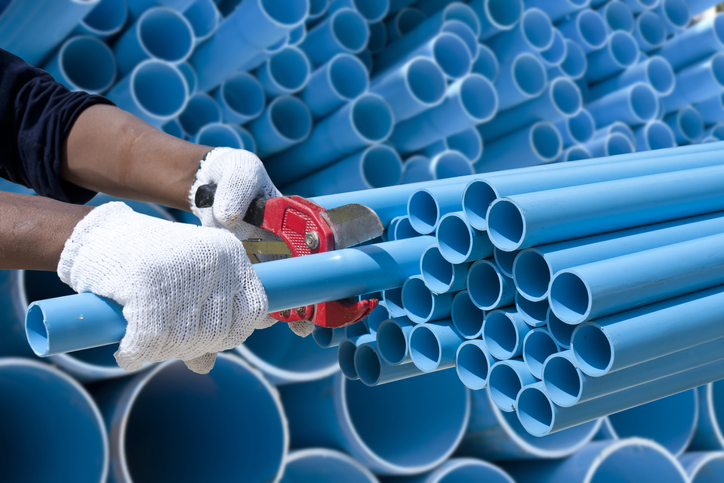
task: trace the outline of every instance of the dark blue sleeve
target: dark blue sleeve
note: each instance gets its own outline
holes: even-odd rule
[[[35,190],[38,194],[71,203],[85,203],[97,194],[61,179],[61,161],[67,137],[76,119],[84,109],[96,104],[114,104],[104,97],[83,92],[71,92],[47,73],[26,63],[18,57],[0,48],[0,176],[14,182]]]

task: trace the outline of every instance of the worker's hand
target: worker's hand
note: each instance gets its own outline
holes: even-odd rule
[[[129,371],[139,369],[144,362],[158,362],[173,358],[182,359],[193,372],[206,373],[213,367],[217,352],[239,346],[255,329],[264,326],[268,305],[264,289],[247,257],[242,243],[226,230],[171,222],[135,213],[126,204],[115,202],[96,207],[76,225],[61,254],[58,269],[60,278],[78,292],[90,292],[107,297],[124,306],[123,314],[129,324],[115,356],[119,366]]]
[[[280,240],[273,234],[243,221],[246,211],[253,200],[258,197],[270,198],[282,196],[269,177],[260,159],[254,154],[246,150],[227,148],[215,148],[206,155],[200,166],[190,193],[190,203],[192,211],[201,221],[203,226],[224,228],[235,234],[239,240],[257,239],[268,240]],[[208,208],[197,208],[194,201],[198,187],[207,184],[217,184],[213,206]],[[300,336],[305,337],[312,333],[313,325],[309,322],[288,323],[291,330]],[[265,325],[269,326],[277,321],[269,316]]]

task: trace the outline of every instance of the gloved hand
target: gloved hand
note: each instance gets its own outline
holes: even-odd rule
[[[201,221],[203,226],[224,228],[232,232],[242,241],[254,238],[265,240],[279,240],[272,233],[244,222],[243,219],[251,202],[259,196],[269,198],[282,196],[269,177],[261,161],[255,154],[244,150],[228,148],[215,148],[202,160],[190,193],[190,205],[193,212]],[[217,184],[217,189],[215,193],[213,206],[209,208],[196,208],[194,201],[198,187],[207,184]],[[288,323],[291,330],[301,337],[306,337],[311,333],[314,326],[309,322]],[[268,316],[266,326],[272,325],[276,320]]]
[[[129,324],[115,356],[119,366],[129,371],[139,369],[144,362],[158,362],[173,358],[182,359],[193,372],[206,373],[213,367],[217,352],[238,346],[257,328],[263,325],[268,308],[265,291],[247,257],[242,243],[226,230],[175,223],[136,213],[123,203],[115,202],[96,207],[76,225],[61,254],[58,269],[60,278],[78,292],[90,292],[107,297],[124,306],[123,314]]]

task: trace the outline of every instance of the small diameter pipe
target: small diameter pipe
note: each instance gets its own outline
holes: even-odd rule
[[[679,456],[679,462],[681,463],[690,479],[691,483],[714,483],[716,478],[724,471],[724,452],[720,451],[713,451],[709,452],[699,451],[688,451]]]
[[[111,87],[116,79],[116,65],[113,51],[102,41],[94,37],[86,36],[74,36],[65,41],[57,52],[44,68],[54,79],[73,91],[81,90],[91,94],[98,94],[104,92]],[[93,69],[89,69],[88,65],[92,65]]]
[[[253,0],[242,2],[222,21],[214,35],[195,49],[190,62],[199,74],[199,91],[210,91],[239,70],[249,68],[247,64],[266,48],[271,46],[286,38],[288,33],[303,23],[309,11],[309,2],[305,0],[294,0],[282,3],[271,0]]]
[[[121,31],[128,19],[128,10],[126,0],[100,0],[80,22],[75,28],[73,33],[79,35],[89,35],[104,40],[109,38]]]
[[[490,355],[484,342],[478,338],[471,340],[467,340],[459,346],[456,355],[456,371],[461,382],[470,389],[475,390],[484,389],[487,385],[490,368],[497,361]]]
[[[494,86],[489,80],[478,74],[471,74],[452,83],[448,88],[443,102],[437,106],[428,110],[413,118],[397,124],[390,140],[397,150],[403,154],[416,151],[443,138],[457,134],[478,124],[488,121],[494,117],[497,111],[498,100]]]
[[[671,148],[677,146],[674,132],[666,123],[659,121],[651,121],[635,130],[634,133],[636,141],[636,150],[642,151]]]
[[[495,82],[499,74],[499,63],[494,53],[490,48],[483,44],[478,44],[478,56],[473,63],[471,68],[471,72],[482,75],[487,78],[492,82]]]
[[[546,318],[546,326],[551,336],[557,345],[564,349],[570,349],[570,344],[575,326],[566,323],[557,317],[549,307]]]
[[[415,57],[399,68],[391,69],[377,76],[370,86],[370,90],[386,99],[392,110],[396,123],[408,119],[432,107],[439,105],[444,99],[447,85],[443,71],[433,60],[426,57]]]
[[[494,247],[493,257],[495,261],[496,266],[500,272],[502,274],[509,278],[513,278],[513,266],[515,258],[519,252],[518,251],[506,252]],[[470,220],[470,217],[467,219]]]
[[[653,12],[646,11],[636,17],[633,34],[641,51],[646,52],[651,52],[663,46],[667,38],[666,25],[660,16]]]
[[[384,300],[380,300],[381,296],[380,292],[375,292],[377,293],[359,296],[362,298],[374,298],[381,301],[379,304],[363,321],[367,328],[369,333],[376,336],[376,333],[379,326],[383,321],[388,319],[391,315],[385,305]]]
[[[623,31],[615,31],[608,39],[607,44],[604,48],[592,53],[588,57],[588,68],[586,72],[585,79],[590,85],[613,76],[618,73],[632,66],[637,63],[639,52],[638,47],[634,38],[631,34]]]
[[[701,62],[690,65],[677,72],[676,77],[676,86],[673,92],[663,100],[666,112],[677,110],[689,104],[698,103],[721,93],[724,88],[724,53],[718,53]]]
[[[419,324],[436,320],[448,318],[450,316],[452,300],[456,293],[450,292],[439,294],[433,293],[429,288],[425,286],[423,278],[418,274],[409,278],[402,287],[402,301],[408,318],[413,322]]]
[[[632,84],[639,82],[643,82],[651,86],[658,95],[662,97],[667,96],[673,92],[676,82],[676,78],[670,64],[662,57],[656,55],[637,64],[618,75],[601,83],[591,86],[590,91],[590,96],[591,100],[595,100]]]
[[[405,317],[401,317],[394,319],[388,319],[383,321],[379,326],[376,335],[377,351],[383,362],[391,366],[410,363],[411,359],[409,348],[409,341],[410,333],[415,326],[415,324]]]
[[[704,59],[721,50],[724,40],[724,16],[719,14],[702,20],[669,40],[658,53],[669,61],[674,69],[678,71],[685,66]]]
[[[222,113],[219,106],[213,97],[203,92],[198,92],[190,96],[184,109],[178,116],[178,120],[187,136],[195,136],[204,125],[208,124],[221,122],[222,118]]]
[[[655,302],[715,286],[724,283],[724,277],[717,272],[724,266],[724,257],[718,257],[716,246],[722,242],[723,235],[712,235],[617,257],[574,267],[556,273],[550,283],[549,299],[553,310],[559,318],[572,325]],[[628,275],[622,276],[615,270],[625,266]]]
[[[174,64],[183,62],[190,56],[194,46],[194,35],[192,26],[182,14],[169,8],[158,7],[146,10],[131,27],[130,26],[114,45],[114,50],[120,75],[123,76],[132,71],[134,67],[144,60],[153,59],[164,61]]]
[[[343,53],[336,55],[312,73],[307,85],[301,93],[301,97],[315,118],[321,118],[339,108],[346,103],[355,99],[367,91],[369,85],[368,72],[362,61],[352,55]]]
[[[188,87],[189,97],[197,92],[198,79],[195,70],[188,62],[184,62],[177,65],[178,70],[182,73],[187,83]]]
[[[305,54],[301,49],[291,46],[286,46],[278,52],[272,55],[254,74],[258,79],[262,86],[268,98],[296,93],[305,87],[309,81],[311,66]]]
[[[614,133],[607,136],[592,140],[584,144],[584,146],[589,152],[593,158],[600,157],[605,157],[632,153],[636,151],[636,148],[628,137],[619,133]]]
[[[525,337],[531,329],[523,320],[518,313],[511,309],[499,309],[487,313],[485,319],[482,330],[482,337],[487,347],[490,354],[498,360],[506,360],[522,356],[523,341]]]
[[[582,144],[586,143],[592,140],[595,132],[595,121],[587,109],[582,108],[578,114],[557,122],[555,125],[561,137],[562,142],[564,147],[569,147],[573,145]]]
[[[554,40],[553,28],[550,19],[546,13],[537,8],[531,8],[524,11],[518,23],[511,29],[500,33],[489,40],[488,44],[500,62],[509,61],[522,52],[529,52],[534,54],[549,49]]]
[[[643,124],[655,119],[658,109],[658,98],[656,92],[647,84],[638,82],[615,91],[587,104],[587,108],[596,121],[597,128],[604,127],[616,121],[622,121],[632,126]]]
[[[587,69],[587,59],[586,54],[580,45],[576,42],[569,39],[565,39],[566,51],[566,55],[563,61],[556,67],[549,68],[547,73],[549,80],[559,77],[568,77],[572,80],[576,80],[583,77]]]
[[[157,475],[165,475],[174,480],[183,480],[192,474],[207,479],[231,479],[272,480],[280,477],[289,442],[289,436],[283,408],[277,392],[257,371],[238,358],[219,353],[213,370],[202,378],[191,372],[179,361],[168,361],[147,372],[134,377],[94,386],[93,391],[109,427],[111,464],[110,473],[113,481],[142,481],[155,479]],[[193,438],[208,436],[211,452],[203,454],[189,449],[187,441],[168,429],[169,425],[184,419],[184,434]],[[248,448],[247,458],[228,458],[222,450],[233,441]],[[150,444],[157,450],[151,455],[145,449],[145,444]],[[194,419],[185,419],[184,414],[195,414]],[[220,412],[207,410],[212,407],[218,408]]]
[[[563,458],[575,454],[589,443],[600,428],[600,421],[595,421],[543,438],[530,435],[520,423],[515,413],[502,411],[492,403],[486,391],[472,391],[471,395],[472,401],[472,415],[467,431],[457,454],[499,461],[514,460],[510,462],[522,467],[520,460]]]
[[[581,325],[573,332],[572,347],[578,365],[584,373],[595,377],[628,367],[721,337],[717,331],[718,327],[712,326],[711,317],[704,311],[721,297],[721,288],[714,288],[691,294],[601,319]],[[671,317],[677,316],[687,310],[695,310],[701,320],[687,327],[688,332],[680,336],[681,328],[669,328],[673,324]],[[654,317],[662,320],[657,333],[647,334],[632,332],[653,323]],[[640,350],[632,349],[630,345],[635,340]],[[625,334],[630,340],[620,340]],[[663,336],[664,342],[659,341]]]
[[[218,147],[230,147],[236,149],[244,149],[243,141],[239,135],[232,126],[222,123],[210,123],[203,126],[192,139],[192,142],[203,145]]]
[[[558,162],[580,161],[581,160],[591,159],[592,157],[591,153],[585,146],[581,145],[574,145],[565,149],[559,158]]]
[[[188,95],[188,86],[182,73],[174,66],[161,61],[147,60],[135,67],[131,73],[117,83],[105,95],[120,108],[127,111],[154,126],[159,127],[180,114],[187,105]]]
[[[606,43],[608,35],[605,21],[599,13],[593,10],[582,10],[574,16],[558,25],[558,28],[564,36],[578,43],[583,49],[586,55],[604,47]]]
[[[605,20],[609,30],[612,32],[619,31],[624,31],[632,34],[634,30],[634,17],[630,8],[625,3],[615,0],[605,4],[599,11]]]
[[[340,342],[346,338],[345,332],[344,328],[331,329],[319,326],[315,326],[312,332],[312,337],[319,347],[325,349],[339,346]]]
[[[412,475],[431,470],[447,460],[460,442],[470,415],[469,392],[459,381],[454,371],[440,371],[423,377],[411,378],[373,388],[369,388],[360,382],[349,382],[340,374],[326,379],[281,387],[280,391],[289,421],[292,447],[328,447],[344,451],[379,475]],[[436,407],[443,405],[446,410],[429,413],[430,404]],[[424,418],[427,424],[419,425],[420,418]],[[379,418],[383,411],[386,417]],[[418,404],[424,400],[427,404]]]
[[[413,364],[408,362],[403,364],[393,365],[386,363],[380,356],[375,342],[371,342],[357,347],[354,357],[354,365],[360,381],[367,386],[373,387],[425,374],[425,373]]]
[[[404,216],[396,218],[397,222],[395,224],[391,233],[389,233],[390,241],[395,240],[400,240],[415,237],[420,235],[412,226],[410,222],[408,217]]]
[[[108,437],[101,414],[92,398],[78,382],[53,366],[24,358],[4,357],[0,361],[1,388],[3,392],[2,407],[3,442],[0,446],[6,458],[0,471],[0,476],[7,481],[49,481],[57,478],[61,474],[73,481],[106,481],[108,474]],[[42,458],[43,464],[37,464],[37,457]],[[39,440],[43,441],[42,445],[37,445]]]
[[[550,17],[553,22],[557,22],[572,14],[577,12],[582,9],[589,7],[591,0],[564,0],[551,2],[544,0],[528,0],[525,7],[530,8],[534,7],[542,10]]]
[[[512,280],[500,271],[497,266],[489,260],[480,260],[472,264],[468,270],[467,283],[467,287],[470,299],[480,310],[491,310],[513,304],[515,299],[515,286]]]
[[[382,292],[382,299],[392,318],[404,317],[406,313],[402,305],[402,300],[401,295],[402,291],[401,287],[384,290]]]
[[[466,339],[472,339],[480,337],[484,320],[485,312],[474,305],[467,290],[462,290],[455,295],[451,307],[451,318],[454,326],[459,335]]]
[[[324,448],[309,448],[291,451],[285,459],[283,475],[279,483],[293,483],[303,481],[314,481],[318,483],[335,483],[342,480],[351,483],[377,483],[378,479],[367,467],[343,452]],[[324,467],[324,471],[319,470]]]
[[[461,483],[467,481],[483,481],[493,483],[514,483],[514,480],[503,470],[497,466],[482,460],[473,458],[453,458],[446,462],[434,471],[413,477],[395,478],[391,478],[387,480],[391,483]]]
[[[559,352],[560,348],[546,328],[534,328],[524,337],[522,356],[525,363],[528,369],[537,379],[543,379],[543,367],[546,360],[551,356]]]
[[[697,388],[699,403],[699,418],[694,436],[689,447],[689,451],[721,451],[724,446],[724,438],[721,425],[722,416],[721,411],[721,403],[724,386],[720,381],[715,381]]]
[[[565,59],[567,55],[567,45],[566,40],[560,32],[559,30],[554,28],[554,40],[549,48],[539,53],[540,60],[543,62],[546,68],[558,67]]]
[[[502,411],[511,413],[515,412],[516,399],[521,389],[529,384],[533,384],[536,380],[533,375],[529,372],[524,362],[519,359],[510,359],[494,363],[489,372],[488,383],[488,392],[493,403]]]
[[[445,150],[431,158],[427,168],[433,180],[437,180],[462,177],[472,175],[474,171],[472,165],[464,154],[458,151],[452,150]]]
[[[544,300],[535,302],[527,299],[516,292],[515,297],[515,306],[517,311],[526,323],[532,327],[543,327],[546,323],[546,318],[549,307],[549,303],[548,300]]]
[[[498,139],[488,145],[484,155],[475,166],[476,173],[488,173],[498,171],[539,165],[549,163],[558,159],[562,151],[563,143],[559,131],[552,123],[541,121]],[[481,129],[483,138],[486,133]]]
[[[483,41],[503,32],[513,29],[521,20],[525,8],[522,0],[472,0],[469,4],[476,14],[480,22],[480,32],[479,39]]]
[[[244,69],[247,71],[255,69],[263,65],[271,56],[280,51],[289,45],[289,39],[291,32],[279,41],[271,45],[256,53],[256,55],[245,64]]]
[[[441,218],[448,213],[459,211],[461,204],[460,186],[456,184],[450,184],[437,187],[425,188],[414,191],[409,198],[407,205],[407,213],[412,226],[419,234],[430,234],[435,232]]]
[[[300,46],[308,56],[310,62],[316,67],[325,63],[337,54],[342,53],[356,54],[362,51],[365,47],[369,38],[369,29],[366,21],[358,11],[348,8],[341,8],[330,15],[322,22],[310,30]]]
[[[511,62],[505,63],[500,66],[500,74],[495,82],[495,87],[498,94],[499,103],[498,107],[501,111],[515,106],[538,96],[544,91],[547,83],[547,74],[542,62],[533,54],[524,52],[516,56]]]
[[[337,363],[341,373],[347,380],[358,380],[359,378],[354,362],[356,350],[359,346],[370,343],[375,341],[375,336],[367,333],[355,336],[347,335],[347,338],[341,341],[338,347],[337,356]],[[319,380],[316,377],[310,380]]]
[[[437,229],[437,242],[441,254],[449,263],[458,264],[484,259],[492,255],[493,246],[485,232],[472,228],[466,220],[463,212],[459,211],[446,214],[440,220]]]
[[[444,258],[437,246],[430,246],[423,253],[420,261],[421,275],[427,287],[435,293],[456,292],[465,288],[468,271],[468,264],[463,263],[459,264],[454,264]]]
[[[215,33],[222,18],[216,6],[215,0],[195,0],[183,13],[184,17],[188,20],[192,28],[194,35],[194,41],[196,45],[208,39]]]
[[[677,144],[691,144],[699,142],[704,136],[704,123],[702,117],[696,109],[690,106],[686,106],[678,111],[668,115],[664,118],[664,122],[671,128],[675,136]]]
[[[454,135],[453,135],[427,147],[423,152],[428,156],[433,157],[442,153],[447,150],[456,151],[464,156],[470,164],[474,164],[479,160],[483,153],[483,140],[476,128],[471,128]]]
[[[360,13],[368,23],[372,23],[380,21],[387,16],[389,8],[389,0],[331,0],[327,11],[328,15],[334,12],[341,8],[350,8]]]
[[[250,123],[248,127],[257,143],[257,154],[262,157],[281,151],[308,138],[312,128],[312,119],[309,111],[302,101],[293,96],[281,96],[272,100],[267,106],[262,115]]]
[[[222,112],[222,117],[225,122],[236,124],[244,124],[260,116],[264,110],[266,99],[263,88],[257,79],[250,74],[241,72],[236,74],[223,82],[220,87],[216,90],[214,96]]]
[[[397,40],[412,31],[427,19],[427,15],[416,8],[407,7],[402,9],[394,15],[390,16],[383,25],[384,26],[388,42],[393,42]]]
[[[413,364],[423,372],[434,372],[450,368],[455,365],[455,356],[458,348],[464,341],[455,330],[450,320],[441,320],[417,325],[412,330],[409,337],[409,351]]]
[[[302,196],[319,195],[328,195],[338,193],[397,185],[400,181],[402,176],[402,162],[394,149],[384,144],[375,144],[351,156],[347,157],[300,180],[286,186],[285,192],[297,194]]]
[[[688,480],[682,467],[667,450],[655,442],[641,438],[631,438],[624,440],[612,440],[591,442],[569,458],[556,461],[532,461],[523,465],[503,465],[515,480],[521,483],[551,483],[557,481],[577,481],[588,482],[611,481],[644,481],[649,478],[668,483],[684,483]]]
[[[724,122],[724,94],[719,94],[697,104],[696,103],[693,107],[698,111],[706,125],[709,125]]]
[[[678,33],[686,29],[690,22],[691,16],[688,5],[686,0],[661,0],[655,11],[663,20],[667,30],[668,34],[673,35]]]
[[[314,128],[308,138],[292,148],[265,160],[266,169],[279,186],[283,186],[328,165],[334,161],[368,146],[385,141],[393,130],[394,117],[388,103],[381,97],[368,92],[347,104],[314,126]],[[334,139],[333,144],[328,140]]]
[[[498,114],[495,118],[495,122],[483,124],[477,127],[483,138],[488,142],[502,137],[510,133],[518,131],[538,121],[556,122],[562,119],[578,114],[582,106],[582,99],[580,90],[574,82],[567,78],[559,77],[550,82],[545,92],[540,96]]]

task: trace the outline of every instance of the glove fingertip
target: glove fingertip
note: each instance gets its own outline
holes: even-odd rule
[[[190,360],[183,361],[187,368],[196,373],[201,374],[206,374],[210,372],[214,367],[217,356],[217,352],[211,352]]]
[[[310,322],[304,321],[294,322],[288,324],[291,330],[298,336],[304,338],[310,335],[314,329],[314,325]]]

